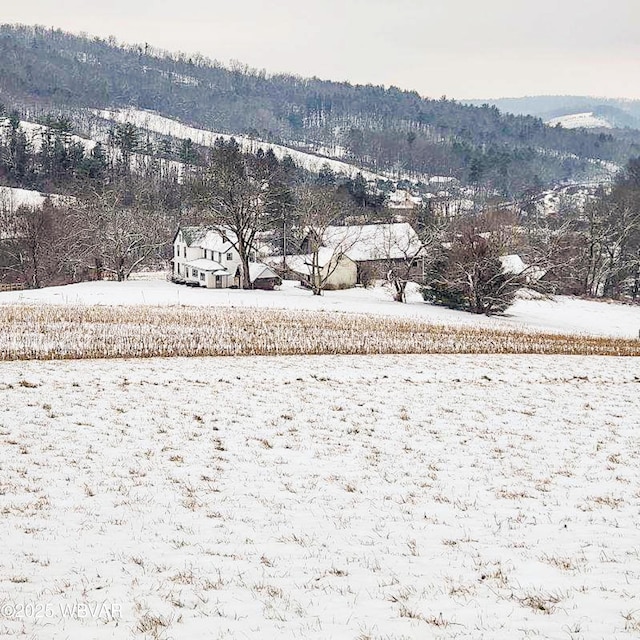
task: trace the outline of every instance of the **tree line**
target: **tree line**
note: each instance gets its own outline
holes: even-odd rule
[[[16,114],[10,114],[0,132],[0,185],[30,189],[35,187],[57,192],[40,207],[13,204],[8,190],[0,201],[0,281],[16,282],[35,287],[109,277],[124,281],[134,269],[147,265],[165,269],[174,232],[183,223],[222,225],[235,230],[248,282],[248,256],[259,232],[276,252],[297,242],[295,187],[310,180],[358,209],[381,210],[382,196],[373,192],[361,176],[353,179],[335,175],[328,169],[313,177],[295,165],[289,156],[279,161],[272,151],[244,154],[236,142],[219,139],[212,149],[197,149],[191,145],[180,145],[190,151],[179,165],[167,165],[161,157],[143,154],[148,150],[137,129],[128,123],[115,127],[104,146],[97,144],[89,151],[72,140],[64,124],[49,118],[36,143],[28,139]]]
[[[159,157],[142,154],[148,143],[135,128],[126,123],[113,129],[106,144],[87,149],[72,138],[70,125],[62,118],[48,117],[37,144],[29,142],[16,113],[8,113],[0,139],[0,181],[22,187],[46,185],[68,194],[67,200],[47,201],[42,208],[14,207],[0,201],[0,278],[34,287],[108,276],[121,281],[141,265],[165,267],[173,234],[179,223],[203,223],[233,230],[243,265],[243,286],[249,287],[249,253],[258,240],[276,254],[297,253],[311,228],[319,239],[327,226],[396,221],[400,213],[384,207],[384,195],[359,175],[353,178],[336,175],[327,166],[314,176],[297,167],[290,157],[278,160],[271,151],[247,154],[233,141],[218,140],[212,149],[201,149],[183,140],[181,168],[168,168]],[[426,250],[421,257],[408,252],[404,260],[389,260],[384,275],[402,302],[408,281],[416,279],[415,263],[419,257],[423,266],[420,282],[427,300],[480,313],[503,311],[523,285],[544,292],[637,300],[640,290],[640,160],[632,159],[610,188],[603,188],[583,211],[566,211],[562,216],[538,219],[495,203],[471,214],[449,218],[426,206],[400,214],[418,231]],[[505,269],[501,259],[508,254],[520,255],[526,267],[514,273]],[[322,279],[318,275],[315,293],[322,292]]]
[[[56,29],[0,26],[0,88],[14,104],[28,110],[128,106],[150,109],[211,130],[248,134],[267,141],[302,144],[306,148],[341,147],[346,158],[364,167],[408,174],[453,175],[463,182],[497,190],[509,198],[536,184],[548,185],[561,180],[585,180],[603,172],[590,158],[622,164],[640,152],[637,139],[621,140],[608,133],[593,133],[548,127],[538,118],[505,114],[488,105],[473,107],[446,98],[426,99],[415,92],[369,85],[364,86],[284,75],[273,75],[238,64],[227,67],[201,57],[163,52],[146,45],[118,45],[116,41],[74,36]]]
[[[584,208],[561,211],[559,215],[540,219],[500,207],[474,215],[454,219],[443,227],[434,251],[430,255],[429,268],[422,289],[425,299],[450,307],[488,314],[504,311],[514,300],[518,291],[525,287],[543,294],[566,294],[594,298],[607,298],[635,302],[640,299],[640,158],[632,158],[610,187],[601,187],[596,195]],[[511,256],[512,264],[504,263],[507,256]],[[522,263],[513,265],[520,258]]]

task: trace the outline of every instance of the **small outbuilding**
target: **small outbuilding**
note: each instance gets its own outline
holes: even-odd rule
[[[337,254],[326,248],[321,248],[318,253],[317,260],[318,271],[317,275],[323,284],[323,289],[330,290],[353,288],[357,283],[358,270],[356,263],[344,254]],[[299,280],[305,286],[311,286],[314,254],[297,254],[284,256],[271,256],[263,259],[285,279]]]
[[[258,262],[251,262],[249,265],[249,272],[250,280],[254,289],[269,290],[273,290],[283,282],[275,271],[268,265]]]

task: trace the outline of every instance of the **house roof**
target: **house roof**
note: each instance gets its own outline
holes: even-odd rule
[[[206,234],[191,246],[199,247],[203,249],[217,251],[215,252],[225,253],[233,248],[233,244],[236,240],[236,235],[229,231],[209,230]]]
[[[178,228],[174,236],[173,242],[175,242],[179,235],[182,234],[183,239],[188,246],[192,246],[193,242],[205,234],[208,229],[204,227],[200,226],[183,226]]]
[[[200,226],[185,226],[178,229],[174,238],[174,243],[180,232],[188,247],[200,248],[219,252],[223,253],[233,248],[233,245],[236,241],[236,235],[229,229],[222,227]]]
[[[535,282],[541,279],[548,272],[540,267],[526,265],[519,255],[515,254],[510,254],[508,255],[504,255],[499,258],[502,265],[503,273],[517,275],[525,274],[526,282]]]
[[[304,275],[311,275],[312,269],[312,262],[313,258],[312,254],[296,254],[298,255],[276,256],[272,256],[265,258],[265,262],[273,266],[282,267],[283,261],[284,260],[287,268],[292,271]],[[323,268],[329,264],[334,257],[337,259],[342,257],[332,249],[325,247],[321,247],[318,252],[318,267]]]
[[[323,245],[333,252],[342,252],[356,262],[360,261],[413,258],[421,254],[423,250],[422,244],[417,234],[409,223],[389,223],[352,226],[328,226],[323,235]]]
[[[278,278],[278,276],[273,269],[272,269],[267,265],[263,263],[255,262],[249,262],[249,276],[252,283],[259,279]]]
[[[408,190],[398,189],[396,191],[392,192],[388,195],[389,203],[389,208],[400,209],[411,209],[422,204],[422,197],[412,195]]]
[[[515,254],[511,254],[499,257],[504,273],[516,274],[516,275],[521,273],[527,269],[527,267],[519,255]]]
[[[229,274],[226,268],[219,263],[205,258],[201,258],[186,263],[185,262],[186,266],[191,268],[206,272],[210,272],[222,275],[223,274]]]

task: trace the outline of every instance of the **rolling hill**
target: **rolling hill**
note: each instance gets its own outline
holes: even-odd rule
[[[76,134],[88,135],[87,126],[96,110],[145,110],[194,128],[236,135],[343,162],[374,173],[410,177],[416,180],[440,174],[511,197],[533,187],[552,186],[560,182],[608,179],[614,170],[640,151],[640,141],[620,139],[606,132],[571,131],[561,127],[547,127],[539,116],[505,114],[490,105],[472,106],[445,99],[433,100],[399,88],[340,83],[288,75],[274,75],[237,64],[229,68],[200,56],[163,52],[147,45],[118,45],[113,39],[105,40],[36,27],[0,25],[0,99],[7,110],[17,109],[25,120],[37,121],[50,113],[63,113],[73,121]]]
[[[519,115],[526,115],[538,117],[554,127],[557,123],[566,128],[574,128],[583,127],[587,129],[635,129],[640,130],[640,100],[616,99],[603,98],[590,96],[531,96],[519,98],[504,98],[492,100],[482,100],[468,101],[473,105],[489,104],[501,110]]]

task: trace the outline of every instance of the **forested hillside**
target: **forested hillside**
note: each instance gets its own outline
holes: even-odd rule
[[[597,134],[546,127],[538,117],[505,115],[491,106],[473,107],[447,99],[424,99],[415,92],[377,86],[360,86],[285,75],[273,75],[236,64],[229,68],[198,55],[170,54],[146,45],[119,45],[113,40],[83,37],[41,27],[0,26],[0,96],[8,110],[15,108],[32,119],[62,111],[70,117],[87,108],[132,106],[155,111],[215,131],[250,134],[258,138],[308,150],[328,152],[364,167],[416,176],[447,175],[512,197],[526,190],[569,180],[601,179],[612,172],[613,165],[622,165],[640,150],[635,141],[623,141],[605,133]]]

